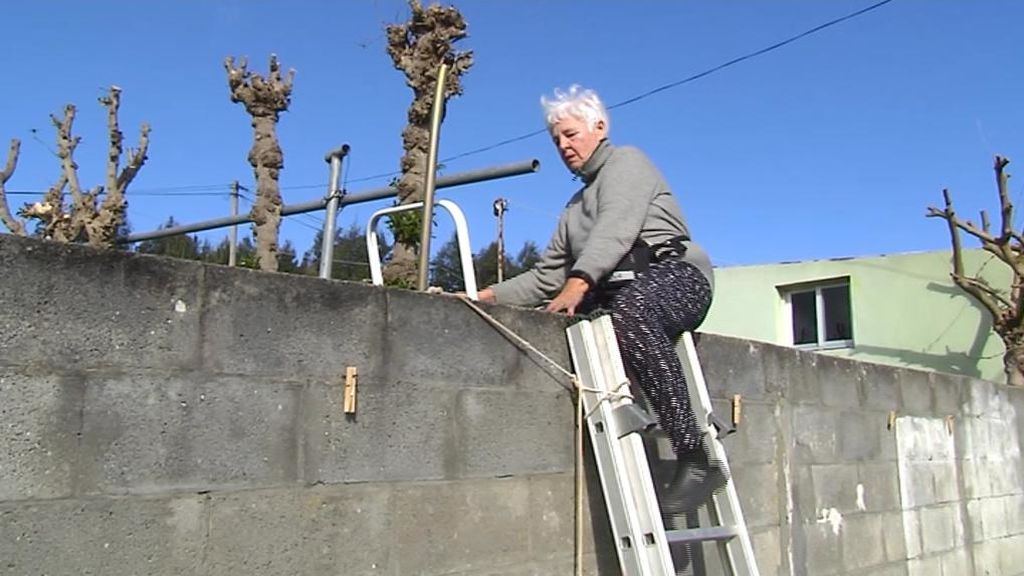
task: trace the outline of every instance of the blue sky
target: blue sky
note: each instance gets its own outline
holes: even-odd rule
[[[878,9],[758,57],[612,111],[612,142],[639,146],[651,156],[678,195],[696,239],[704,243],[719,266],[948,248],[945,223],[923,217],[927,205],[941,203],[941,189],[950,187],[962,213],[997,212],[991,157],[998,153],[1024,162],[1021,49],[1018,40],[1024,5],[1018,1],[895,0]],[[322,197],[328,174],[324,153],[344,142],[353,148],[344,173],[349,193],[384,186],[390,177],[365,178],[396,171],[410,92],[385,53],[383,26],[407,18],[407,4],[399,0],[262,2],[238,0],[157,2],[38,0],[9,4],[4,11],[5,48],[0,57],[6,88],[0,95],[0,141],[22,139],[20,166],[6,188],[15,191],[44,191],[58,176],[49,116],[71,101],[79,107],[75,132],[83,137],[77,157],[84,186],[102,183],[106,145],[104,109],[95,101],[111,83],[122,87],[121,127],[132,144],[142,120],[152,124],[149,160],[129,190],[129,218],[135,232],[152,229],[169,216],[186,223],[228,214],[228,183],[235,179],[252,188],[252,172],[246,160],[252,134],[244,108],[230,102],[222,62],[226,55],[249,56],[251,68],[265,73],[269,53],[297,71],[292,106],[278,124],[287,164],[280,179],[286,204]],[[574,82],[595,88],[610,105],[703,71],[875,3],[843,0],[615,1],[469,0],[456,4],[468,20],[470,36],[461,47],[475,52],[475,65],[464,79],[465,95],[451,102],[441,138],[442,159],[541,129],[538,96]],[[531,239],[543,247],[575,186],[545,135],[446,163],[446,174],[537,157],[543,165],[538,174],[441,191],[467,210],[475,250],[484,247],[496,234],[491,205],[498,196],[509,199],[506,233],[510,253]],[[308,247],[322,217],[303,216],[287,220],[281,231],[301,252]],[[364,223],[381,202],[344,208],[340,224]],[[451,230],[440,216],[436,247]],[[1024,186],[1011,179],[1012,196],[1020,201]],[[18,194],[14,205],[35,198]]]

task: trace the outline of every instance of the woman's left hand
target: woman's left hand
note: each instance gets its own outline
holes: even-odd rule
[[[548,305],[545,310],[554,313],[564,312],[568,315],[574,315],[576,309],[581,302],[589,287],[586,281],[580,278],[571,277],[566,282],[561,291]]]

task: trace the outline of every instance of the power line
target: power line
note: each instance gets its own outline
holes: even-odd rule
[[[647,98],[656,94],[694,81],[739,63],[775,50],[825,29],[877,9],[894,0],[883,0],[865,8],[832,20],[801,33],[766,47],[733,59],[678,81],[672,82],[614,104],[608,107],[609,110],[623,107]],[[494,149],[509,144],[527,139],[540,134],[546,133],[547,129],[539,129],[529,133],[509,139],[443,159],[442,162],[447,162]]]

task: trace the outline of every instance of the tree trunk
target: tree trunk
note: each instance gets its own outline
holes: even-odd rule
[[[283,154],[276,136],[276,116],[253,116],[254,141],[248,159],[253,168],[257,184],[256,197],[251,213],[254,223],[254,234],[260,269],[266,271],[278,271],[277,251],[277,240],[281,217],[282,201],[278,182],[279,172],[283,167]]]
[[[1006,375],[1006,383],[1011,386],[1024,386],[1024,342],[1011,345],[1007,344],[1004,356],[1004,371]]]

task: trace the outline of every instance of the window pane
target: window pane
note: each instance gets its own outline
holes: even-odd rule
[[[849,340],[853,339],[852,330],[849,285],[845,285],[821,289],[824,306],[824,311],[826,335],[826,341],[843,340]]]
[[[795,345],[804,344],[816,344],[818,340],[816,313],[816,296],[814,291],[800,292],[791,294],[791,304],[793,319],[793,336]]]

